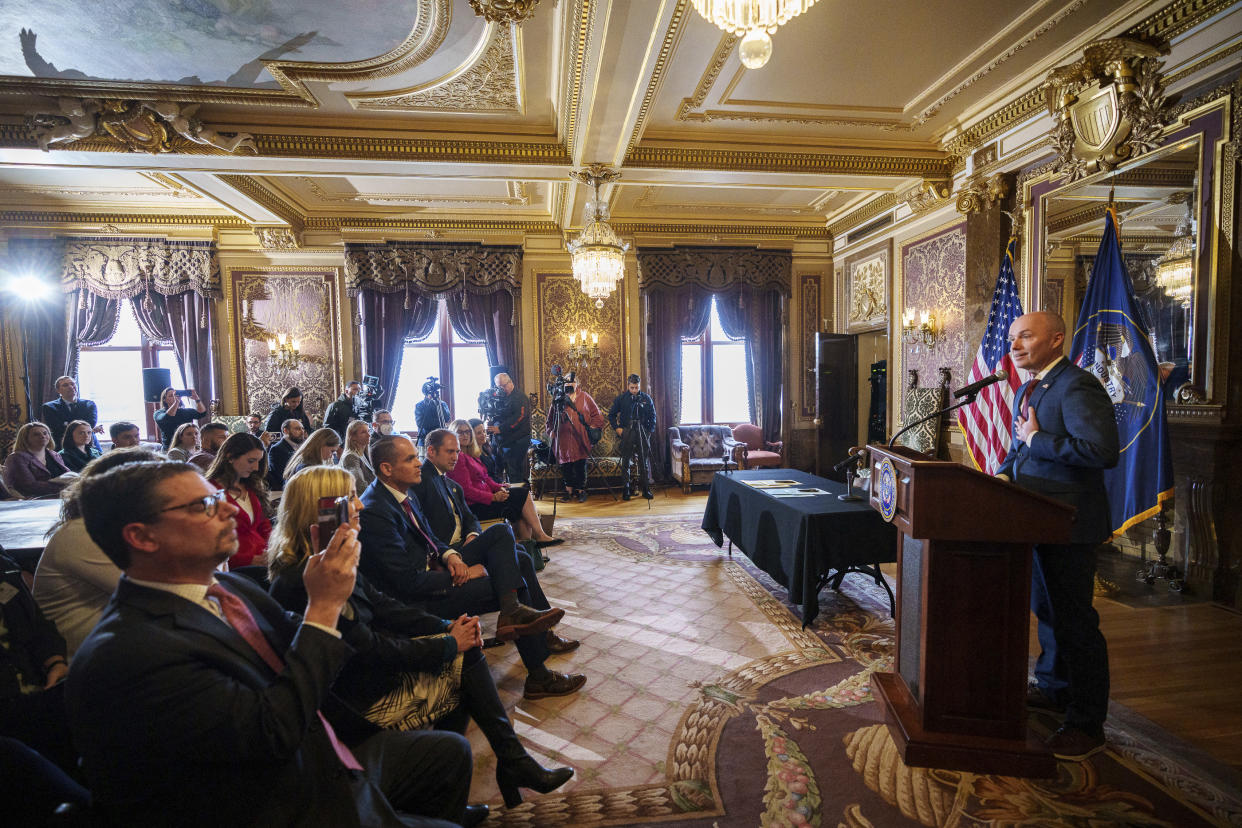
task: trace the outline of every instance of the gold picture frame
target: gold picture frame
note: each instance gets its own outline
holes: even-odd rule
[[[893,248],[891,239],[862,250],[847,258],[845,266],[845,332],[851,334],[887,328],[891,290]]]

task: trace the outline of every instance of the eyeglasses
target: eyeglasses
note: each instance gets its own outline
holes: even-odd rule
[[[161,509],[158,513],[181,509],[188,509],[193,515],[200,512],[210,519],[217,512],[219,505],[225,498],[228,493],[224,490],[220,490],[212,494],[187,503]]]
[[[456,433],[460,435],[469,435],[473,434],[473,429],[469,428],[463,429],[457,429]]]

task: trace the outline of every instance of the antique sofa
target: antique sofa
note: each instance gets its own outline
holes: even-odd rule
[[[683,492],[689,493],[691,485],[710,484],[714,474],[728,467],[735,470],[742,468],[746,445],[734,440],[730,427],[726,425],[697,424],[676,426],[668,428],[670,444],[670,459],[673,478],[682,484]]]

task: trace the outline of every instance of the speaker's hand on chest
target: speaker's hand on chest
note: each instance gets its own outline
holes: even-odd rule
[[[1039,425],[1036,413],[1033,408],[1028,407],[1026,411],[1026,415],[1019,414],[1016,421],[1015,434],[1015,438],[1022,442],[1029,443],[1030,437],[1039,430]]]

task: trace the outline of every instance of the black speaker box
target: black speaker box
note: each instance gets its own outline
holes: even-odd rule
[[[166,368],[143,368],[142,372],[144,401],[157,404],[161,402],[160,397],[163,390],[171,386],[171,370]]]
[[[489,366],[490,377],[494,386],[495,376],[500,373],[509,373],[508,367],[504,365],[497,365],[495,366]]]

